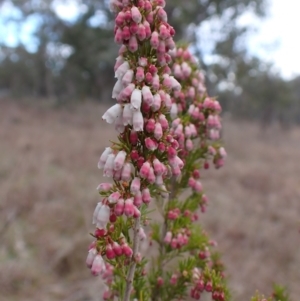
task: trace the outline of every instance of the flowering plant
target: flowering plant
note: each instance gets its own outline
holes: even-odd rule
[[[197,222],[199,212],[205,212],[208,201],[202,187],[200,169],[207,169],[213,164],[217,169],[223,165],[226,153],[220,142],[220,134],[221,124],[219,115],[221,111],[220,103],[207,95],[203,75],[200,70],[196,59],[185,44],[176,47],[173,39],[175,31],[168,23],[164,0],[110,0],[111,10],[116,14],[115,25],[115,42],[121,45],[115,67],[116,84],[113,89],[112,96],[117,103],[107,110],[102,118],[108,123],[114,125],[119,139],[106,148],[99,159],[98,166],[106,177],[111,178],[112,182],[102,183],[97,187],[102,200],[97,205],[93,215],[93,223],[96,227],[86,261],[93,275],[100,275],[107,286],[103,294],[103,300],[183,300],[188,296],[197,300],[206,292],[211,294],[213,300],[220,301],[230,300],[230,294],[226,284],[223,267],[218,254],[214,250],[215,244],[202,229]],[[146,252],[150,246],[153,250],[153,257],[147,256]]]

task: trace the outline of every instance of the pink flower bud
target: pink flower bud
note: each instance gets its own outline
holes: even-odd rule
[[[145,145],[147,149],[151,151],[155,151],[157,149],[158,145],[158,143],[154,140],[148,137],[145,140]]]
[[[145,204],[149,204],[151,200],[151,196],[150,192],[148,188],[146,188],[142,190],[142,199]]]
[[[105,265],[104,261],[101,255],[99,254],[97,254],[93,262],[91,269],[91,271],[94,276],[98,276],[100,273],[104,272],[106,268]]]
[[[123,251],[120,245],[116,242],[114,242],[112,247],[114,252],[117,256],[121,256],[123,253]]]
[[[164,241],[166,244],[170,244],[172,239],[172,232],[168,231],[166,234],[165,239],[164,237]]]
[[[114,170],[118,170],[122,169],[123,165],[124,165],[127,154],[125,151],[119,151],[115,158],[114,163]]]
[[[211,281],[208,281],[205,285],[205,290],[208,292],[212,292],[213,286]]]
[[[153,23],[154,19],[154,15],[153,11],[150,11],[146,17],[146,19],[151,25]]]
[[[161,98],[159,94],[155,94],[153,97],[152,110],[153,112],[157,112],[160,109],[161,105]]]
[[[165,41],[160,39],[159,42],[157,49],[158,53],[160,54],[164,54],[166,51],[166,46]],[[164,55],[158,57],[158,60],[161,66],[164,66],[166,62],[165,59]]]
[[[177,117],[178,113],[178,107],[176,103],[173,103],[171,107],[170,114],[171,118],[174,119]]]
[[[136,75],[136,79],[138,82],[142,82],[144,79],[145,78],[144,69],[143,67],[137,67]]]
[[[109,154],[111,155],[108,155],[107,161],[106,161],[103,172],[104,176],[108,177],[112,177],[114,172],[113,166],[114,168],[114,163],[115,155],[113,154]]]
[[[132,83],[133,78],[134,74],[133,70],[129,69],[130,70],[127,70],[122,79],[122,82],[124,86],[128,86],[131,82]]]
[[[130,71],[130,67],[128,62],[126,61],[121,65],[119,66],[115,73],[115,77],[119,79],[123,79],[122,78],[129,69]]]
[[[148,120],[146,124],[145,129],[148,133],[152,133],[154,132],[155,124],[155,120],[152,118]]]
[[[122,65],[124,62],[124,57],[120,55],[120,56],[117,57],[116,62],[114,67],[114,71],[116,71],[120,65]]]
[[[122,26],[125,20],[125,13],[122,11],[120,11],[116,17],[115,20],[116,25],[120,27]]]
[[[125,163],[124,168],[123,166],[121,177],[122,181],[129,182],[131,179],[131,175],[132,167],[130,163]]]
[[[173,147],[169,146],[167,150],[168,156],[169,158],[173,158],[176,157],[177,153],[177,152]]]
[[[151,73],[149,72],[147,72],[145,76],[145,80],[148,84],[152,83],[153,77]]]
[[[134,215],[134,211],[133,198],[128,198],[130,199],[126,199],[125,204],[124,210],[124,214],[128,217],[132,217]]]
[[[144,85],[142,89],[142,91],[143,101],[147,103],[150,107],[152,105],[153,101],[153,96],[151,92],[149,87],[145,85]]]
[[[225,158],[227,156],[226,149],[225,151],[224,147],[222,147],[219,149],[219,153],[221,157],[221,158]]]
[[[190,151],[193,149],[193,143],[191,139],[188,139],[186,142],[186,148],[189,152]]]
[[[172,37],[168,38],[165,40],[166,47],[170,50],[171,50],[175,49],[176,45]],[[170,32],[171,34],[171,31]]]
[[[118,100],[123,100],[123,101],[128,99],[132,94],[135,89],[135,84],[131,83],[127,86],[126,86],[120,94],[118,98]]]
[[[109,243],[106,247],[106,255],[107,259],[108,259],[110,260],[115,258],[116,256],[117,255],[113,252],[115,251],[113,250],[111,245]]]
[[[163,24],[161,24],[159,28],[159,30],[160,38],[164,39],[164,40],[170,37],[171,36],[169,31],[165,25]]]
[[[116,203],[121,196],[122,195],[118,192],[114,192],[108,197],[108,201],[111,203]]]
[[[148,0],[146,0],[144,4],[144,8],[146,12],[148,12],[152,11],[152,5],[150,1]]]
[[[154,31],[153,31],[151,36],[150,43],[152,47],[152,48],[157,49],[158,49],[159,43],[159,36],[158,32]]]
[[[121,28],[118,28],[115,34],[115,36],[114,40],[116,44],[122,44],[123,42],[123,33]]]
[[[137,144],[138,140],[138,135],[136,131],[132,130],[131,130],[129,139],[131,144],[134,146]]]
[[[150,166],[151,167],[149,162],[147,161],[145,162],[144,162],[141,168],[139,173],[142,178],[147,178],[150,170]]]
[[[131,9],[131,14],[132,20],[136,23],[140,23],[142,19],[142,16],[138,8],[134,6]]]
[[[137,150],[132,150],[130,156],[133,161],[137,161],[139,157],[139,154]]]
[[[114,186],[110,183],[102,183],[98,185],[97,190],[100,192],[107,192]]]
[[[162,142],[161,141],[158,145],[158,150],[162,153],[164,153],[166,149],[166,147],[164,143]]]
[[[144,123],[144,121],[142,113],[139,111],[135,111],[133,114],[133,129],[138,132],[139,131],[143,131]]]
[[[102,117],[102,119],[106,121],[107,123],[112,124],[113,124],[120,115],[122,115],[122,106],[120,104],[116,104],[110,108],[106,111]]]
[[[110,147],[106,147],[100,158],[98,163],[98,167],[99,169],[103,168],[107,160],[108,156],[112,153],[112,149]]]
[[[128,47],[129,51],[133,53],[137,51],[138,47],[138,43],[137,39],[135,35],[132,35],[129,40]]]
[[[154,172],[154,169],[151,167],[150,167],[148,176],[147,177],[148,182],[152,184],[154,184],[156,179]]]
[[[135,177],[131,183],[130,189],[131,193],[135,195],[138,191],[140,191],[141,182],[139,177]]]
[[[135,206],[140,207],[142,203],[142,195],[141,191],[137,191],[134,197],[134,204]]]
[[[188,185],[189,187],[194,188],[195,186],[196,180],[192,177],[190,177],[188,181]]]
[[[163,136],[163,131],[161,123],[157,122],[155,125],[154,133],[154,137],[158,140],[160,140]]]
[[[131,95],[130,104],[131,102],[132,107],[136,110],[140,110],[142,99],[142,91],[138,89],[134,89]]]
[[[124,212],[124,208],[125,204],[124,199],[120,198],[117,202],[114,208],[114,213],[115,211],[116,216],[121,216],[123,213]]]
[[[143,24],[139,24],[137,34],[136,33],[137,38],[141,41],[145,40],[146,36],[147,35],[145,26]]]
[[[145,232],[143,228],[141,226],[138,233],[138,235],[140,239],[141,240],[147,239],[145,238],[147,237]]]
[[[153,165],[154,169],[156,175],[162,175],[164,173],[165,169],[165,168],[164,164],[160,162],[156,157],[153,161]]]
[[[150,25],[148,21],[146,19],[143,23],[145,29],[146,37],[144,38],[148,39],[150,38],[152,33]]]
[[[93,248],[89,250],[88,255],[86,260],[86,264],[88,268],[91,268],[93,264],[93,262],[97,254],[97,252],[96,248]]]
[[[115,181],[120,181],[121,180],[121,176],[122,170],[117,170],[119,171],[114,171],[113,178]]]
[[[139,209],[135,206],[134,207],[134,212],[133,217],[136,218],[140,217],[141,215],[141,213]]]
[[[133,35],[137,34],[138,30],[138,28],[139,28],[137,23],[133,22],[132,21],[129,28],[132,35]]]
[[[152,86],[153,90],[157,91],[159,89],[160,85],[160,80],[158,74],[155,74],[152,79]]]
[[[131,34],[130,30],[128,26],[124,26],[122,30],[122,36],[123,40],[129,40],[131,36]]]
[[[126,257],[131,257],[133,253],[132,249],[131,249],[127,243],[125,243],[120,247],[122,247],[123,253]]]
[[[171,285],[176,285],[177,284],[178,276],[175,274],[174,273],[171,277],[170,282]]]

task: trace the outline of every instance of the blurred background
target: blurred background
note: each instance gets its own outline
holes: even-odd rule
[[[67,1],[51,0],[0,0],[0,266],[0,300],[45,300],[84,301],[101,299],[101,280],[91,277],[85,266],[85,258],[90,238],[88,234],[92,229],[91,216],[98,198],[96,188],[102,179],[96,164],[103,149],[115,135],[113,128],[101,121],[102,114],[112,101],[111,92],[114,81],[113,67],[118,49],[113,40],[113,16],[108,9],[108,0],[73,0]],[[257,289],[270,295],[274,281],[288,287],[292,299],[296,301],[300,293],[300,236],[299,231],[300,199],[300,67],[299,18],[300,2],[293,0],[168,0],[166,9],[169,15],[169,22],[177,31],[177,40],[188,40],[205,73],[209,94],[217,96],[223,107],[224,142],[229,156],[225,167],[218,171],[210,170],[202,173],[203,184],[210,199],[208,212],[200,218],[211,236],[218,240],[235,300],[249,300]]]

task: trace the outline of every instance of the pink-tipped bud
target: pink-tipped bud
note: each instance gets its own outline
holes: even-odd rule
[[[138,8],[134,6],[131,9],[131,14],[132,20],[136,23],[140,23],[142,19],[142,16]]]
[[[139,24],[137,34],[136,33],[137,38],[141,41],[145,40],[145,39],[147,35],[146,29],[144,25],[143,24]]]
[[[135,111],[133,115],[133,129],[138,132],[141,131],[143,131],[144,125],[144,119],[142,113],[139,111]]]
[[[176,285],[177,284],[178,276],[175,274],[174,273],[171,277],[170,282],[171,285]]]
[[[116,242],[114,242],[112,246],[112,248],[116,256],[121,256],[123,253],[123,251],[120,245]]]
[[[111,194],[110,195],[108,198],[108,201],[111,203],[115,203],[120,199],[121,195],[118,191],[116,192],[114,192]]]
[[[122,181],[129,182],[131,180],[131,176],[132,166],[130,163],[125,163],[123,168],[122,171],[121,177]]]
[[[129,139],[131,144],[134,146],[137,144],[138,140],[138,135],[136,131],[132,130],[131,130]]]
[[[135,177],[131,183],[130,189],[131,193],[135,195],[139,190],[140,192],[141,181],[139,177]]]
[[[135,35],[132,35],[129,40],[128,47],[129,51],[133,53],[137,51],[138,47],[138,43],[137,39]]]
[[[123,42],[123,33],[121,28],[118,28],[115,34],[115,36],[114,40],[116,44],[122,44]]]
[[[123,40],[129,40],[131,36],[131,34],[130,30],[128,26],[124,26],[122,30],[122,36]]]
[[[161,141],[158,145],[158,150],[162,153],[164,153],[166,149],[166,145],[162,142]]]
[[[116,17],[115,22],[117,26],[121,27],[123,24],[125,20],[125,13],[122,11],[120,11]]]
[[[149,72],[147,72],[145,76],[145,80],[148,84],[152,83],[153,77],[151,73]]]
[[[144,69],[143,67],[137,67],[136,75],[136,79],[138,82],[142,82],[144,79],[145,78]]]
[[[157,74],[155,74],[152,79],[152,86],[153,90],[158,91],[158,90],[160,87],[160,82],[159,75]]]
[[[144,85],[142,89],[142,91],[143,101],[147,103],[150,107],[152,105],[153,101],[153,96],[151,92],[149,87],[145,85]]]
[[[145,238],[147,237],[145,232],[143,228],[141,226],[138,233],[138,235],[140,239],[141,240],[147,239]]]
[[[86,260],[86,264],[88,268],[91,268],[93,264],[93,262],[97,254],[97,252],[96,248],[91,248],[88,253],[87,259]]]
[[[123,165],[124,165],[127,154],[125,151],[120,151],[116,156],[114,162],[114,169],[115,171],[118,170],[122,169]]]
[[[131,249],[127,243],[123,243],[121,247],[122,247],[123,253],[126,257],[131,257],[133,253],[132,249]]]
[[[142,199],[142,195],[141,191],[137,191],[134,197],[134,204],[136,207],[140,207],[143,202]]]
[[[186,148],[189,152],[190,151],[193,149],[193,143],[191,139],[188,139],[186,142]]]
[[[149,204],[151,200],[151,196],[150,191],[148,188],[146,188],[142,190],[142,199],[145,204]]]
[[[116,256],[116,255],[111,245],[109,243],[106,247],[106,255],[107,259],[108,259],[110,260],[115,258]]]
[[[165,239],[164,237],[164,241],[166,244],[170,244],[172,239],[172,232],[168,231],[166,234]]]
[[[151,166],[149,172],[149,173],[147,177],[148,182],[152,184],[154,184],[156,180],[156,177],[154,173],[154,170]]]
[[[104,176],[108,177],[112,177],[114,172],[113,167],[114,167],[114,163],[115,155],[113,154],[109,154],[111,155],[108,155],[107,161],[106,161],[103,172]]]
[[[132,84],[134,74],[133,70],[129,69],[130,70],[127,70],[122,79],[122,82],[124,86],[128,86],[131,82]]]
[[[151,46],[155,49],[158,49],[159,43],[159,36],[158,32],[154,31],[151,36],[150,42]]]
[[[91,271],[94,276],[98,276],[101,272],[104,272],[106,268],[105,265],[104,261],[101,255],[99,254],[96,255],[91,268]]]
[[[102,183],[98,185],[97,190],[100,192],[107,192],[111,189],[113,185],[110,183]]]
[[[142,178],[147,178],[150,170],[150,166],[151,167],[149,162],[147,161],[145,162],[144,162],[141,168],[139,173]]]
[[[155,120],[152,118],[148,120],[146,124],[145,129],[148,133],[153,133],[155,128]]]
[[[124,210],[124,214],[128,217],[132,217],[134,215],[134,211],[133,198],[128,198],[130,199],[126,199],[125,204]]]
[[[124,199],[119,199],[116,204],[114,208],[115,215],[117,216],[121,216],[123,214],[124,210],[125,203]]]
[[[163,131],[161,123],[157,122],[155,125],[154,133],[154,137],[158,140],[160,140],[163,136]]]
[[[154,170],[156,175],[162,175],[164,173],[165,169],[165,167],[163,163],[161,163],[157,158],[153,160],[153,164]]]
[[[161,98],[159,94],[155,94],[153,97],[152,110],[153,112],[157,112],[161,107]]]
[[[155,140],[148,137],[148,138],[145,139],[145,145],[147,149],[151,151],[155,151],[158,147],[158,143]]]
[[[164,283],[164,281],[162,277],[158,277],[157,280],[157,286],[162,286]]]

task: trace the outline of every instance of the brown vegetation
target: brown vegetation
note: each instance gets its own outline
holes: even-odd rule
[[[89,300],[100,300],[101,278],[93,278],[85,267],[85,257],[90,239],[88,232],[93,230],[91,216],[98,198],[96,187],[102,179],[101,173],[97,168],[97,160],[103,149],[114,136],[113,130],[100,119],[105,108],[91,103],[57,110],[40,105],[24,105],[0,100],[0,272],[0,300],[66,301]],[[300,278],[299,227],[300,203],[300,130],[296,128],[285,133],[273,128],[263,134],[255,124],[233,122],[225,119],[225,143],[229,156],[224,168],[217,171],[213,170],[202,172],[204,185],[210,200],[208,212],[200,217],[212,238],[217,239],[230,279],[230,285],[234,292],[235,300],[249,300],[256,289],[267,293],[271,292],[274,281],[288,286],[293,300],[297,300],[300,290],[298,283]]]

